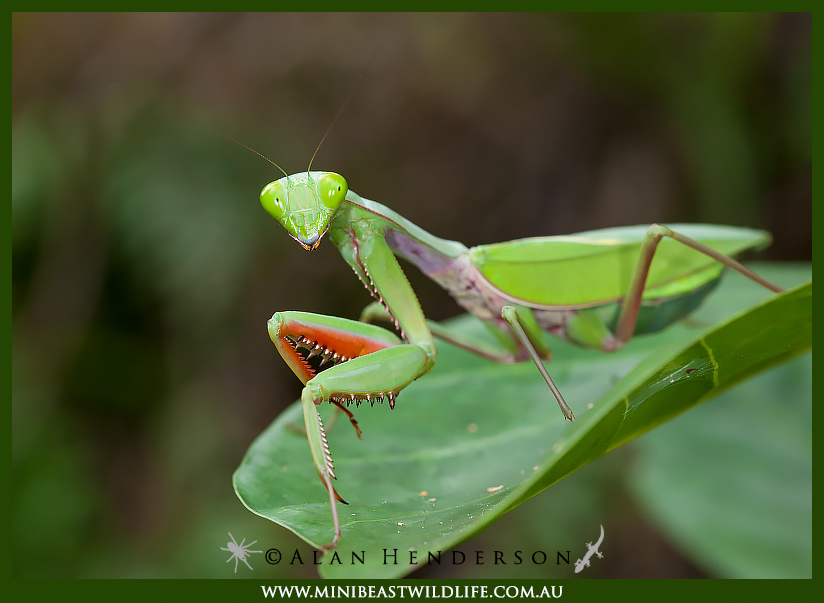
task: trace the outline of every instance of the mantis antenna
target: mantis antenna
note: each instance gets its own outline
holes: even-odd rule
[[[307,170],[308,173],[311,169],[311,166],[318,151],[325,140],[327,136],[335,124],[352,95],[354,91],[354,87],[353,87],[343,104],[324,135],[321,140],[311,158]]]
[[[317,147],[310,160],[307,170],[307,172],[311,171],[311,166],[317,153],[343,111],[356,90],[356,85],[365,75],[368,71],[375,57],[380,49],[380,45],[375,51],[363,71],[353,85],[350,91],[342,105]]]
[[[273,161],[261,153],[252,148],[208,124],[207,124],[192,116],[186,116],[188,118],[218,134],[254,153],[276,167],[288,178],[289,176],[286,171]]]

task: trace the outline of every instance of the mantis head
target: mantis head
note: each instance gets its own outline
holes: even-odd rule
[[[261,204],[272,217],[276,219],[301,246],[310,251],[316,248],[328,228],[332,217],[345,198],[348,190],[347,183],[342,176],[329,172],[310,172],[306,171],[271,182],[261,192]]]

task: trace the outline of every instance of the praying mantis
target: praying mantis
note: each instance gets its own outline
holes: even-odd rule
[[[387,400],[393,410],[399,392],[433,368],[437,353],[435,337],[493,361],[504,363],[533,361],[568,421],[575,421],[575,416],[542,363],[552,355],[542,336],[547,332],[584,347],[609,352],[622,348],[633,335],[659,331],[695,310],[718,283],[723,267],[729,267],[774,292],[783,290],[732,258],[745,250],[763,248],[772,240],[768,232],[740,227],[689,224],[618,227],[569,235],[531,238],[468,248],[461,243],[436,237],[380,203],[368,200],[349,190],[346,180],[336,173],[311,170],[270,182],[260,193],[261,206],[306,250],[315,250],[326,233],[376,301],[365,308],[360,321],[303,312],[276,312],[268,322],[269,335],[283,359],[304,384],[301,397],[306,432],[315,467],[329,496],[334,532],[332,540],[318,548],[332,550],[342,536],[336,501],[346,504],[334,488],[335,470],[324,427],[316,406],[328,401],[346,414],[360,439],[362,432],[348,405]],[[427,320],[396,258],[404,258],[445,289],[464,309],[481,319],[494,336],[495,345],[467,341],[444,325]],[[370,322],[377,318],[393,322],[400,336]]]

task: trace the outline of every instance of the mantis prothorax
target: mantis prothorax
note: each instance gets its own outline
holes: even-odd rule
[[[570,235],[533,238],[467,248],[461,243],[435,237],[385,206],[356,195],[339,174],[309,170],[270,182],[261,193],[261,204],[304,249],[313,251],[326,233],[376,301],[365,309],[361,320],[384,318],[394,323],[401,336],[366,322],[299,312],[277,312],[268,323],[269,334],[285,361],[304,384],[302,399],[306,431],[317,472],[329,495],[335,537],[321,549],[334,548],[342,534],[335,500],[343,502],[333,486],[334,466],[317,406],[328,401],[346,413],[360,438],[361,431],[347,405],[387,400],[393,409],[399,391],[432,369],[437,355],[434,336],[498,363],[534,361],[568,421],[576,419],[542,363],[551,356],[542,334],[546,331],[585,347],[608,352],[621,348],[633,335],[658,331],[695,310],[715,286],[725,265],[775,292],[782,290],[730,257],[745,250],[765,247],[771,236],[763,231],[737,227],[691,224],[620,227]],[[481,347],[462,338],[443,325],[426,320],[416,297],[395,257],[403,257],[448,291],[463,308],[483,320],[500,345]],[[308,361],[318,354],[322,358],[320,367]]]

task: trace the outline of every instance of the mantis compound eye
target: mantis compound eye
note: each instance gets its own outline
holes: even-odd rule
[[[262,191],[260,197],[261,204],[266,211],[274,218],[278,220],[284,215],[285,211],[287,197],[286,192],[280,181],[274,181],[267,185]]]
[[[324,206],[331,210],[337,209],[346,196],[348,190],[348,186],[345,179],[341,176],[335,173],[327,172],[320,177],[317,184],[317,191],[320,199]]]

